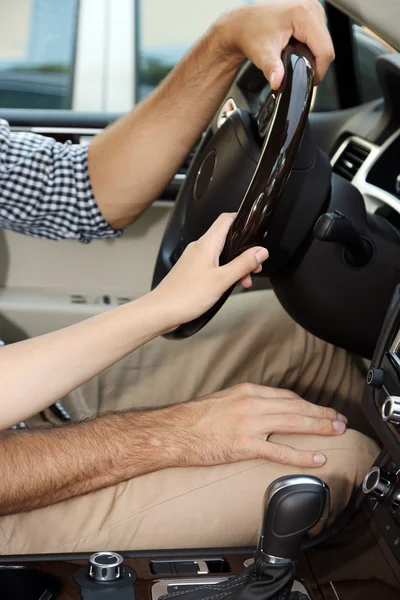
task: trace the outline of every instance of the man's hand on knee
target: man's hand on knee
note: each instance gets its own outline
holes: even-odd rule
[[[345,433],[347,418],[332,409],[315,405],[304,400],[291,391],[249,384],[241,384],[234,387],[186,404],[162,409],[156,419],[160,428],[160,435],[167,433],[168,441],[164,441],[170,450],[173,464],[179,466],[205,466],[259,458],[300,467],[320,467],[326,462],[326,457],[317,451],[299,451],[288,446],[272,443],[267,440],[272,433],[289,434],[307,434],[329,436],[337,436]]]
[[[4,432],[0,437],[0,478],[3,483],[3,491],[0,500],[0,515],[26,510],[31,510],[93,491],[154,471],[170,467],[215,465],[253,459],[262,459],[306,468],[322,466],[327,458],[316,451],[300,451],[285,445],[273,443],[267,439],[272,433],[336,436],[345,432],[347,419],[332,409],[317,406],[303,400],[293,392],[249,384],[241,384],[234,387],[189,403],[148,411],[135,411],[104,415],[98,418],[67,427],[21,432]]]

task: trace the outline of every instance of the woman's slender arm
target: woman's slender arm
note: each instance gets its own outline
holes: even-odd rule
[[[225,290],[244,278],[244,285],[251,285],[247,274],[261,269],[261,264],[269,255],[264,248],[252,248],[227,265],[218,267],[218,258],[234,216],[225,214],[220,217],[202,238],[188,247],[173,269],[156,290],[135,301],[84,321],[73,326],[32,339],[0,348],[0,429],[4,429],[39,412],[155,337],[199,316],[212,306]]]
[[[0,429],[4,429],[39,412],[64,396],[77,387],[164,331],[165,321],[161,308],[151,293],[141,299],[96,316],[73,326],[28,340],[6,346],[0,349],[0,369],[1,377],[0,404]]]

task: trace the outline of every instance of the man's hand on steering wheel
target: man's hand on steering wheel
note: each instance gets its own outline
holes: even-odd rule
[[[154,271],[152,287],[156,288],[169,273],[185,249],[190,247],[185,259],[194,252],[190,244],[200,239],[222,213],[236,213],[223,247],[219,249],[220,277],[224,265],[231,262],[249,249],[263,247],[265,236],[271,257],[267,267],[267,276],[274,276],[288,264],[302,247],[301,243],[310,228],[308,223],[293,234],[286,231],[291,225],[290,219],[311,190],[316,190],[318,204],[324,204],[330,185],[330,165],[321,154],[312,136],[307,120],[312,100],[314,84],[323,77],[334,55],[333,47],[324,19],[324,12],[317,0],[286,0],[256,4],[231,11],[219,19],[205,38],[213,49],[216,60],[220,57],[221,79],[224,65],[229,72],[232,67],[239,69],[230,88],[225,90],[225,100],[215,114],[202,138],[180,190],[162,240]],[[181,325],[172,327],[166,335],[178,340],[193,335],[212,319],[228,298],[233,289],[233,280],[231,284],[214,286],[215,293],[198,302],[193,300],[194,311],[185,311],[180,321]],[[206,309],[202,314],[196,309],[202,305]],[[225,106],[237,107],[226,112]],[[188,320],[188,314],[196,314],[194,318]],[[210,105],[213,95],[209,89]]]
[[[175,266],[152,293],[158,296],[160,302],[164,307],[172,329],[197,317],[209,309],[221,296],[229,288],[239,282],[246,288],[252,287],[251,273],[259,273],[262,269],[262,264],[268,257],[268,251],[263,247],[254,247],[246,251],[224,266],[219,266],[219,259],[230,227],[236,215],[224,213],[219,217],[205,234],[198,240],[189,244]]]
[[[286,47],[292,37],[308,46],[315,58],[316,66],[316,72],[315,83],[317,84],[323,79],[330,64],[334,58],[334,51],[332,43],[325,21],[325,12],[318,0],[270,0],[259,4],[241,7],[224,15],[217,24],[221,26],[221,39],[228,54],[236,49],[241,59],[247,58],[262,71],[274,90],[278,89],[284,76],[284,69],[281,57],[282,50]]]

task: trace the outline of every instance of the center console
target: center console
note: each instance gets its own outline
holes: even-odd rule
[[[349,518],[339,517],[329,535],[320,538],[318,545],[303,544],[303,551],[299,551],[305,533],[326,514],[327,489],[325,485],[315,485],[315,477],[287,477],[283,487],[278,479],[267,491],[258,548],[237,548],[128,552],[97,552],[93,554],[40,555],[32,556],[0,556],[0,600],[159,600],[168,593],[168,600],[204,600],[229,599],[231,591],[244,577],[237,577],[253,569],[251,565],[261,557],[264,562],[278,568],[295,560],[296,567],[291,600],[391,600],[400,597],[400,285],[391,302],[369,371],[363,397],[363,409],[381,444],[382,451],[354,498],[357,509]],[[296,504],[290,496],[290,484],[296,488]],[[282,530],[287,540],[282,544]],[[304,499],[299,503],[299,491]],[[273,596],[263,595],[263,600]]]
[[[365,477],[363,484],[363,491],[367,496],[366,504],[375,523],[378,527],[396,561],[400,564],[400,286],[398,286],[393,297],[367,377],[367,384],[364,392],[363,407],[384,449],[376,464]]]

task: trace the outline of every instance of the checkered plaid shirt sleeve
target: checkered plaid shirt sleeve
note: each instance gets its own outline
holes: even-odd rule
[[[50,138],[32,133],[13,132],[7,122],[0,119],[0,228],[5,228],[28,235],[55,240],[66,239],[74,239],[86,243],[93,239],[118,237],[122,232],[111,228],[102,215],[95,200],[88,172],[88,146],[83,144],[60,143]]]

